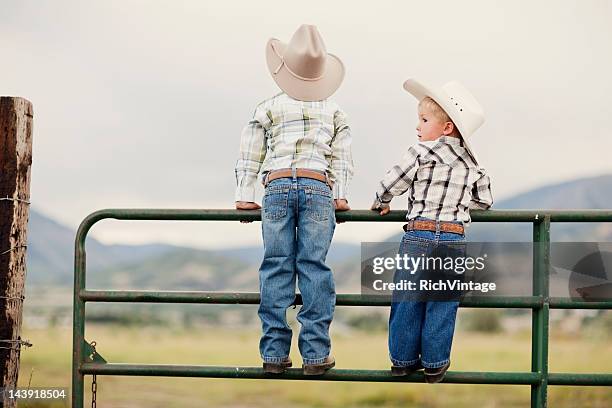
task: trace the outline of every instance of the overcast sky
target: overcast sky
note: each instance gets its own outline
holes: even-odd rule
[[[402,82],[411,75],[437,85],[453,79],[464,82],[485,108],[487,121],[471,140],[484,166],[490,173],[496,200],[545,184],[611,172],[612,119],[612,7],[610,1],[377,1],[361,7],[355,1],[309,1],[307,7],[293,1],[68,1],[0,0],[0,95],[22,96],[32,101],[35,109],[31,195],[34,208],[74,229],[89,212],[106,207],[175,208],[233,208],[234,170],[241,130],[258,102],[279,92],[265,67],[264,46],[271,36],[286,42],[301,23],[317,24],[329,51],[339,56],[347,66],[346,78],[334,98],[350,114],[356,171],[349,202],[354,209],[368,209],[378,180],[415,140],[416,101],[402,89]],[[205,247],[260,243],[260,224],[102,221],[91,233],[105,242],[170,242]],[[378,239],[400,226],[349,223],[338,226],[335,240],[356,242]],[[394,200],[394,208],[406,207],[404,197]]]

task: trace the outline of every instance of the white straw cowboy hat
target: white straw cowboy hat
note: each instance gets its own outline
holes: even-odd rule
[[[267,66],[274,80],[281,89],[292,98],[304,101],[317,101],[325,99],[332,95],[339,87],[344,77],[344,66],[338,57],[327,52],[322,38],[315,26],[311,25],[302,25],[294,34],[290,41],[286,44],[275,38],[270,39],[266,46],[266,52]]]
[[[456,81],[452,81],[447,83],[440,88],[430,87],[413,78],[404,81],[403,88],[411,94],[419,101],[426,97],[430,97],[446,112],[458,129],[462,137],[464,146],[478,164],[477,158],[468,141],[469,137],[484,123],[484,112],[482,107],[470,92],[460,83]]]

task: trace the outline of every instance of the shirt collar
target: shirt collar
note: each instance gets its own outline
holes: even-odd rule
[[[446,136],[442,136],[437,139],[429,141],[419,141],[418,143],[429,147],[433,147],[439,143],[443,143],[450,144],[456,146],[462,146],[462,142],[459,137]]]
[[[461,145],[461,141],[459,137],[447,136],[443,136],[439,138],[438,137],[437,141],[454,145]]]

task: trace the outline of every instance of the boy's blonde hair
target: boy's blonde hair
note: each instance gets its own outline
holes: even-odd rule
[[[462,135],[456,125],[449,116],[440,106],[437,102],[430,97],[425,97],[420,101],[418,106],[419,110],[426,109],[432,113],[434,117],[442,123],[449,122],[453,123],[453,134],[457,134],[455,135],[460,136]]]
[[[443,123],[446,122],[452,122],[452,121],[446,112],[430,97],[425,97],[419,102],[418,107],[420,109],[426,109],[431,112],[436,119]]]

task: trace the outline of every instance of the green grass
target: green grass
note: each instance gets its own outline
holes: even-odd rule
[[[320,407],[428,407],[528,407],[530,395],[529,386],[507,386],[440,384],[397,384],[291,381],[208,379],[137,377],[98,377],[98,407],[263,407],[276,406],[285,408]],[[253,329],[194,329],[103,326],[87,325],[86,339],[98,343],[97,349],[109,362],[243,366],[259,366],[258,346],[259,332]],[[508,334],[481,334],[457,332],[453,346],[452,371],[530,371],[530,333]],[[32,372],[31,387],[71,387],[70,363],[72,342],[70,329],[51,329],[37,330],[25,328],[23,337],[30,340],[35,346],[22,352],[19,386],[27,386]],[[612,372],[612,345],[608,338],[558,336],[552,333],[549,364],[551,372]],[[339,368],[389,369],[385,332],[369,334],[356,331],[349,333],[336,333],[333,337],[333,351]],[[612,387],[568,387],[550,386],[549,391],[549,407],[612,407]],[[302,365],[294,343],[292,357],[296,366]],[[29,404],[24,407],[64,407],[70,404],[42,405]],[[86,391],[91,387],[91,376],[86,376]],[[86,402],[91,399],[87,391]]]

